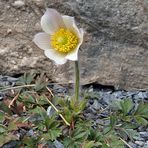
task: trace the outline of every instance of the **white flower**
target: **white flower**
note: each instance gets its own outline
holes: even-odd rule
[[[41,22],[41,26],[44,31],[45,32],[43,32],[36,34],[33,40],[38,47],[44,50],[45,55],[52,60],[55,61],[56,64],[62,64],[66,63],[67,60],[77,61],[78,59],[78,52],[79,48],[83,41],[83,29],[78,29],[75,22],[73,17],[67,16],[65,15],[63,16],[54,9],[50,9],[48,8],[43,16],[42,15]]]

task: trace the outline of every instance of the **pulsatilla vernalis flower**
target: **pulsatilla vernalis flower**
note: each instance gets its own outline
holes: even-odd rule
[[[35,35],[34,40],[33,40],[38,47],[44,50],[45,55],[52,60],[55,61],[56,64],[62,64],[66,63],[67,60],[77,61],[78,59],[78,52],[79,48],[82,43],[83,39],[83,30],[78,28],[76,25],[74,18],[69,16],[63,15],[62,15],[54,9],[52,9],[48,8],[43,16],[42,15],[41,22],[41,26],[44,32],[39,33]]]

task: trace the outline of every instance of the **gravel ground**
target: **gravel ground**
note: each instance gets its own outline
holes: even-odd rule
[[[116,90],[109,90],[99,89],[101,90],[91,88],[89,91],[91,92],[95,92],[97,93],[99,97],[95,99],[90,97],[86,112],[86,117],[94,120],[94,124],[97,124],[101,122],[103,120],[100,120],[100,119],[108,116],[110,108],[108,109],[105,108],[109,107],[112,103],[113,101],[126,99],[128,98],[132,99],[133,103],[134,103],[134,107],[136,106],[142,101],[147,103],[148,101],[148,91],[134,91]],[[142,126],[138,128],[137,131],[139,135],[138,137],[134,137],[134,141],[129,141],[128,144],[133,148],[148,148],[148,128]],[[98,114],[99,109],[100,110],[105,110],[105,112],[103,112],[100,114]],[[104,124],[106,123],[101,123]]]
[[[112,87],[104,87],[100,85],[94,87],[93,84],[92,85],[83,87],[83,90],[87,90],[87,92],[95,94],[93,97],[89,97],[89,100],[87,104],[87,108],[84,113],[84,114],[87,119],[92,119],[94,122],[94,128],[99,123],[105,124],[100,119],[108,116],[109,112],[109,110],[108,108],[113,101],[116,100],[122,100],[127,98],[131,98],[134,104],[134,106],[136,106],[142,101],[148,103],[148,91],[130,91],[120,90],[116,90]],[[139,134],[139,135],[138,139],[136,136],[134,139],[134,141],[129,141],[128,144],[133,148],[148,148],[148,128],[140,126],[137,130]],[[4,76],[0,75],[0,87],[15,86],[15,82],[17,81],[17,78],[10,77],[8,76]],[[57,95],[63,94],[67,94],[68,92],[68,88],[62,86],[57,84],[49,84],[49,87],[52,88]],[[64,148],[62,144],[60,142],[56,141],[54,143],[54,147],[59,148]],[[7,92],[1,92],[0,90],[0,100],[2,100],[7,94]],[[12,142],[8,145],[4,147],[7,148],[15,144],[16,143]],[[101,110],[105,110],[101,113],[97,113]],[[31,129],[29,132],[31,133]]]

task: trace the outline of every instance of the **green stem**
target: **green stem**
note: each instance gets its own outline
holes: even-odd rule
[[[79,62],[77,61],[75,61],[75,99],[78,100],[79,100],[79,96],[80,86],[80,82],[79,69]]]

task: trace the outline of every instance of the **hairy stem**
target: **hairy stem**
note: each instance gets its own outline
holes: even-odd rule
[[[80,84],[80,80],[79,69],[79,62],[77,61],[75,61],[75,99],[78,100],[79,100]]]

